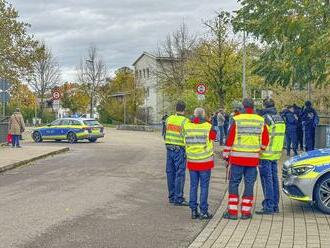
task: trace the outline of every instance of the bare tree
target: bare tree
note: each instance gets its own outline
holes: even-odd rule
[[[94,105],[98,91],[102,83],[106,82],[106,77],[107,73],[106,66],[102,58],[98,53],[96,46],[92,46],[88,49],[88,53],[87,57],[81,60],[80,66],[78,70],[78,80],[82,83],[86,84],[86,90],[90,98],[90,116],[93,117],[94,115]]]
[[[217,94],[219,103],[224,108],[227,90],[235,86],[238,80],[237,77],[241,74],[229,70],[239,66],[235,66],[239,62],[237,56],[234,56],[237,45],[236,43],[228,39],[228,35],[230,28],[230,14],[227,12],[221,12],[217,13],[217,17],[208,21],[204,22],[204,24],[208,31],[206,36],[200,43],[194,54],[195,58],[194,61],[197,61],[199,70],[194,71],[191,73],[199,73],[208,83],[211,89]]]
[[[40,117],[43,118],[44,106],[45,99],[47,93],[51,91],[54,87],[60,84],[61,74],[60,67],[52,53],[52,51],[43,43],[41,43],[37,50],[38,55],[36,60],[33,64],[32,71],[28,79],[28,84],[34,91],[37,96],[40,100]]]
[[[174,92],[182,92],[185,86],[186,81],[188,73],[186,63],[195,45],[196,41],[196,36],[189,33],[189,31],[185,23],[182,23],[178,30],[173,33],[168,35],[164,43],[162,43],[158,49],[158,69],[156,73],[159,79],[160,84],[160,88],[164,90],[172,89],[174,91],[168,92],[171,95]]]

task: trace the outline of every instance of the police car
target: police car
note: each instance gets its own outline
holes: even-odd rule
[[[325,213],[330,214],[330,148],[325,149],[320,149],[304,153],[289,160],[284,163],[282,171],[282,176],[283,192],[292,199],[307,202],[314,202],[319,209]]]
[[[91,142],[96,142],[98,138],[104,137],[104,128],[98,121],[94,119],[78,118],[61,118],[63,119],[58,119],[51,123],[45,126],[34,129],[32,133],[32,137],[35,142],[38,143],[42,142],[44,140],[53,140],[57,141],[66,140],[70,143],[75,143],[79,140],[88,140]]]

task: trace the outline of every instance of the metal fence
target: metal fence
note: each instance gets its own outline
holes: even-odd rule
[[[0,117],[0,143],[5,143],[7,142],[8,128],[8,123],[9,117]]]

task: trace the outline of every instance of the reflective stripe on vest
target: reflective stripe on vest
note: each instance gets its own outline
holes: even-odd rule
[[[183,129],[184,125],[188,119],[186,117],[178,115],[172,115],[168,117],[166,121],[166,126],[165,143],[168,144],[173,145],[184,146],[184,144]]]
[[[234,143],[232,147],[230,155],[232,156],[239,157],[254,158],[258,158],[261,156],[259,155],[261,148],[262,144],[261,144],[263,128],[264,128],[264,118],[258,115],[254,114],[240,114],[233,118],[236,124],[236,133]]]
[[[284,122],[282,118],[276,114],[275,118],[271,117],[271,119],[275,119],[275,121],[272,121],[271,125],[268,126],[268,129],[271,130],[270,135],[270,141],[269,145],[266,150],[262,152],[260,157],[261,159],[270,160],[279,160],[281,157],[282,152],[284,143],[285,131],[286,127]]]
[[[199,124],[188,122],[186,122],[184,126],[184,136],[186,148],[187,161],[198,162],[204,162],[213,161],[213,143],[209,139],[209,133],[211,129],[212,125],[206,122]]]

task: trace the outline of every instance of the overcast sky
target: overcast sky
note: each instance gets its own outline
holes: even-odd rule
[[[37,38],[45,41],[52,50],[61,66],[63,74],[62,81],[76,81],[76,75],[74,71],[82,57],[84,57],[89,46],[93,44],[97,46],[105,61],[110,72],[123,66],[130,66],[143,51],[156,51],[157,42],[162,42],[168,33],[175,31],[180,24],[184,20],[191,32],[203,33],[202,20],[213,18],[216,11],[223,10],[231,11],[238,8],[237,0],[96,0],[7,0],[17,8],[22,19],[32,25],[30,32],[35,34]]]

